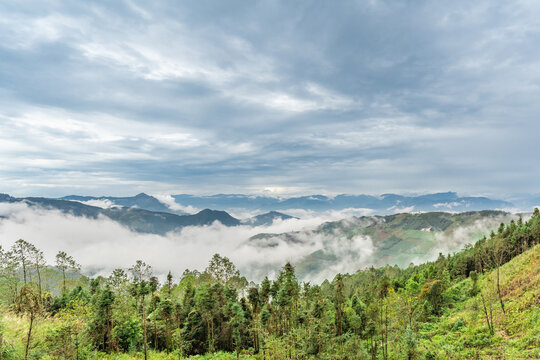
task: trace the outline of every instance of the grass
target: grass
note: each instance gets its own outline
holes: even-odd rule
[[[495,295],[492,302],[495,334],[491,335],[485,321],[480,296],[468,297],[472,284],[470,279],[463,280],[448,290],[446,295],[455,297],[455,307],[447,310],[440,318],[432,318],[432,322],[421,325],[419,331],[419,348],[425,354],[431,354],[437,359],[540,359],[540,245],[521,255],[501,267],[501,292],[505,304],[506,316],[502,311]],[[492,271],[480,278],[480,288],[494,288],[496,272]]]

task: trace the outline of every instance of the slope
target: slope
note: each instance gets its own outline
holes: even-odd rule
[[[456,307],[448,309],[441,317],[432,317],[428,323],[422,323],[419,330],[419,349],[437,359],[540,359],[540,244],[533,248],[511,260],[500,268],[501,282],[501,292],[505,307],[506,314],[502,313],[495,294],[496,270],[481,276],[479,280],[479,288],[484,289],[481,294],[470,296],[473,282],[469,278],[458,283],[447,290],[445,296],[451,299]],[[495,333],[491,336],[483,310],[482,295],[486,300],[488,313],[492,309]]]

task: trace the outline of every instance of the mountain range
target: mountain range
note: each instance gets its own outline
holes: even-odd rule
[[[500,210],[517,209],[523,211],[531,211],[533,207],[540,205],[540,196],[523,196],[514,198],[509,201],[477,196],[460,196],[454,192],[443,192],[416,196],[408,196],[395,194],[369,195],[349,195],[343,194],[332,197],[321,195],[314,195],[284,198],[278,197],[237,194],[194,195],[186,194],[173,195],[169,197],[170,202],[162,202],[160,198],[143,193],[129,197],[69,195],[58,199],[63,200],[76,201],[89,205],[104,207],[133,207],[150,211],[165,212],[181,215],[187,214],[180,208],[205,209],[213,209],[226,211],[230,213],[241,212],[250,212],[261,213],[274,211],[301,210],[320,212],[332,210],[357,209],[371,215],[385,215],[403,212],[420,212],[441,211],[458,212],[488,210]]]
[[[117,197],[99,196],[101,197],[72,195],[60,198],[60,200],[64,200],[75,201],[90,205],[94,204],[107,205],[110,207],[116,206],[123,207],[133,207],[156,212],[167,212],[182,215],[186,214],[184,211],[172,209],[168,206],[154,197],[143,193],[129,197]]]
[[[332,197],[317,195],[283,198],[237,194],[220,194],[205,196],[197,196],[185,194],[177,195],[172,195],[176,202],[185,206],[192,206],[198,208],[213,208],[225,210],[239,209],[264,211],[298,209],[317,211],[352,209],[370,209],[374,214],[381,215],[401,212],[420,211],[449,211],[456,212],[495,209],[504,209],[513,208],[514,204],[507,201],[492,199],[485,197],[461,197],[454,191],[416,196],[408,196],[393,194],[384,194],[379,196],[367,195],[349,195],[343,194]]]
[[[156,203],[157,199],[145,194],[140,194],[134,197],[126,198],[101,197],[101,198],[71,196],[64,199],[54,199],[39,197],[16,198],[6,194],[0,194],[0,203],[24,203],[31,207],[39,207],[47,209],[59,210],[63,213],[95,219],[101,216],[107,217],[137,232],[163,235],[171,231],[176,231],[187,226],[199,226],[210,225],[217,221],[226,226],[236,226],[242,224],[253,226],[269,225],[278,218],[283,220],[292,218],[291,216],[277,212],[272,212],[258,215],[242,221],[232,216],[225,211],[205,209],[191,215],[187,214],[180,215],[165,211]],[[104,208],[87,204],[88,200],[103,200],[114,201],[114,206]]]
[[[355,267],[373,265],[396,264],[403,267],[416,260],[423,261],[442,252],[452,252],[497,228],[500,223],[515,220],[519,216],[498,210],[483,210],[458,213],[438,211],[410,213],[405,211],[396,214],[353,217],[325,223],[286,233],[260,233],[245,240],[244,245],[258,252],[270,249],[276,253],[289,254],[295,249],[305,249],[294,260],[300,279],[325,278],[327,270],[333,273],[348,271],[347,265]],[[206,209],[193,214],[173,213],[166,204],[147,194],[142,194],[132,197],[103,197],[71,196],[60,199],[37,197],[16,198],[6,194],[0,194],[0,203],[23,203],[30,207],[57,210],[63,213],[95,219],[106,217],[136,232],[163,235],[190,226],[204,226],[219,222],[227,227],[242,226],[267,226],[278,220],[294,219],[292,216],[273,210],[241,220],[232,216],[227,211]],[[453,209],[464,207],[509,205],[505,202],[483,198],[461,198],[451,192],[414,197],[407,197],[396,195],[387,195],[380,198],[356,196],[351,198],[364,200],[364,204],[382,208],[391,204],[413,207],[417,209],[442,208],[446,210],[446,206],[439,205],[454,199],[459,205],[452,205]],[[346,196],[332,198],[317,196],[306,198],[297,198],[284,200],[263,198],[259,204],[266,201],[268,205],[281,203],[282,207],[320,204],[319,209],[328,209],[329,204],[351,205]],[[244,206],[252,201],[251,206],[256,206],[257,198],[242,196],[216,196],[210,197],[191,197],[200,201],[191,201],[190,206],[209,205],[200,199],[222,199],[212,205]],[[275,270],[269,262],[267,267],[262,266],[254,270],[262,273]],[[100,204],[107,207],[94,206],[90,204]],[[10,217],[4,209],[4,217]],[[402,209],[387,210],[396,212]]]
[[[368,215],[385,215],[403,212],[420,212],[443,211],[455,212],[513,208],[514,204],[501,200],[496,200],[484,197],[461,197],[451,192],[415,196],[407,196],[392,194],[384,194],[380,196],[364,195],[340,195],[333,197],[318,195],[284,198],[235,194],[221,194],[205,196],[186,195],[172,195],[171,201],[176,202],[177,207],[144,193],[129,197],[95,196],[72,195],[60,198],[29,197],[17,198],[4,194],[0,194],[0,202],[24,202],[32,206],[38,206],[55,209],[78,216],[94,218],[105,216],[135,231],[145,233],[163,234],[189,226],[209,225],[216,221],[226,226],[246,225],[253,226],[269,226],[276,220],[286,220],[294,217],[277,211],[300,210],[319,212],[331,210],[356,209],[365,209]],[[244,219],[232,217],[229,212],[241,211],[260,214]],[[204,209],[192,214],[188,214],[178,208]]]
[[[63,200],[75,201],[90,205],[102,207],[134,207],[150,211],[165,212],[181,215],[187,214],[179,208],[191,207],[197,209],[216,209],[230,212],[241,211],[261,212],[282,211],[297,209],[319,212],[331,210],[358,209],[363,209],[374,215],[384,215],[402,212],[448,211],[453,212],[473,211],[491,209],[518,209],[530,211],[532,207],[540,205],[540,197],[529,197],[525,196],[507,201],[484,197],[460,196],[453,191],[415,196],[407,196],[395,194],[383,194],[379,196],[367,195],[349,195],[343,194],[332,197],[321,195],[314,195],[284,198],[267,196],[259,196],[240,194],[220,194],[200,196],[186,194],[172,195],[171,199],[176,203],[177,207],[161,201],[156,197],[143,193],[129,197],[69,195],[58,199]]]

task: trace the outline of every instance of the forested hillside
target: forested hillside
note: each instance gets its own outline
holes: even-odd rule
[[[309,244],[317,240],[321,242],[321,248],[305,257],[294,260],[296,275],[300,280],[323,279],[347,268],[342,262],[358,262],[370,266],[382,266],[389,264],[407,267],[412,261],[416,264],[435,259],[439,252],[453,252],[461,249],[464,245],[473,243],[497,228],[501,222],[508,223],[512,220],[517,220],[519,216],[501,211],[485,210],[460,213],[437,212],[419,213],[405,213],[383,216],[372,216],[352,217],[338,221],[326,222],[316,228],[279,234],[265,233],[252,236],[247,243],[251,246],[261,248],[276,247],[283,243],[292,244]],[[368,247],[366,243],[373,246]]]
[[[215,254],[204,272],[186,270],[183,274],[171,274],[161,280],[154,276],[151,267],[141,260],[128,269],[117,269],[107,277],[88,278],[79,274],[80,268],[75,259],[63,252],[57,253],[55,264],[46,264],[42,252],[30,243],[19,239],[11,249],[1,249],[1,289],[0,359],[178,359],[201,355],[208,359],[482,359],[539,359],[540,354],[540,213],[536,208],[531,219],[501,224],[497,231],[455,254],[440,255],[436,261],[404,268],[389,266],[361,270],[353,274],[340,274],[320,284],[300,283],[291,264],[285,264],[276,280],[265,279],[259,284],[249,283],[228,259]]]

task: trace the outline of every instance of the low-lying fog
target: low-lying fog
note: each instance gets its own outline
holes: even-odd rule
[[[348,239],[338,237],[299,235],[302,241],[294,242],[279,240],[272,247],[260,247],[246,241],[252,236],[261,233],[281,233],[315,228],[321,223],[369,213],[367,209],[350,209],[319,214],[299,210],[287,212],[301,218],[275,222],[269,226],[252,227],[245,225],[234,227],[226,227],[217,222],[209,226],[195,227],[185,227],[181,231],[169,233],[165,236],[137,233],[105,217],[92,219],[64,214],[59,211],[28,206],[24,203],[0,203],[0,245],[8,249],[19,238],[25,239],[44,251],[47,262],[52,265],[56,253],[61,250],[70,254],[82,265],[84,273],[108,275],[113,268],[128,268],[140,259],[151,265],[155,274],[163,277],[169,270],[178,278],[185,269],[203,270],[214,253],[229,257],[249,280],[259,281],[263,276],[275,277],[275,271],[289,261],[295,263],[304,257],[322,248],[329,250],[340,259],[338,264],[307,276],[303,280],[321,281],[326,278],[331,279],[337,272],[353,272],[370,264],[370,256],[374,250],[373,242],[366,235]],[[447,248],[448,241],[440,241],[446,245],[440,250],[454,250],[467,241],[466,234],[472,232],[466,230],[452,238],[452,249]],[[431,259],[439,253],[434,251],[418,261]]]
[[[293,211],[293,215],[304,217],[275,222],[269,226],[252,227],[248,226],[226,227],[217,222],[209,226],[195,227],[187,227],[178,232],[172,232],[164,236],[136,233],[106,217],[92,219],[64,214],[59,211],[27,206],[25,203],[0,203],[0,245],[8,249],[19,238],[25,239],[44,251],[47,262],[53,264],[56,253],[61,250],[71,254],[83,267],[86,272],[107,275],[113,268],[129,268],[137,259],[141,259],[151,265],[155,273],[159,275],[166,274],[170,269],[177,277],[186,269],[203,270],[214,253],[229,257],[249,280],[259,280],[262,275],[257,269],[275,269],[281,267],[287,260],[293,262],[321,248],[321,241],[295,244],[280,242],[278,246],[267,248],[254,247],[245,241],[252,236],[261,233],[280,233],[315,227],[325,221],[335,220],[356,214],[362,214],[361,210],[350,209],[339,212],[335,211],[319,215],[303,211]],[[362,264],[351,264],[349,271],[355,271]],[[371,242],[367,242],[362,246],[369,247]]]

